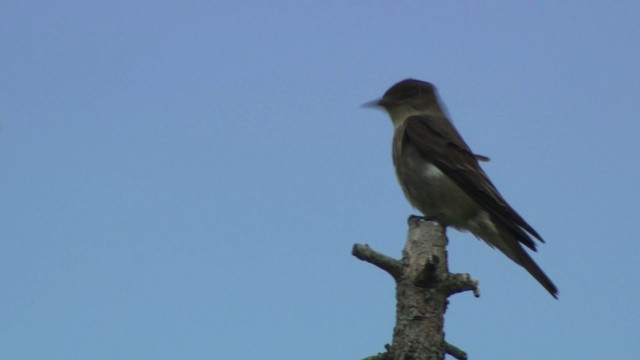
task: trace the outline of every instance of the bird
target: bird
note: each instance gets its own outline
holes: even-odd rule
[[[505,200],[480,166],[480,162],[489,161],[488,157],[474,153],[463,139],[448,117],[448,113],[433,84],[415,79],[405,79],[390,87],[381,98],[365,104],[369,107],[382,107],[387,111],[393,124],[392,158],[397,178],[405,196],[412,206],[428,217],[434,218],[443,226],[468,231],[505,255],[532,275],[554,298],[558,298],[558,288],[536,263],[523,247],[536,251],[535,239],[544,244],[543,238]]]

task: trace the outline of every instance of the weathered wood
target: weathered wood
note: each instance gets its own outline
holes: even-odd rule
[[[444,316],[450,295],[464,291],[473,291],[478,297],[477,282],[467,274],[449,274],[446,249],[447,239],[442,226],[435,221],[413,216],[409,220],[409,229],[406,243],[401,260],[397,260],[377,252],[365,245],[355,245],[353,251],[354,256],[378,266],[393,276],[396,282],[396,323],[391,346],[387,346],[387,352],[375,356],[380,359],[407,360],[443,360],[447,353],[458,359],[466,359],[466,353],[445,341],[444,326]]]

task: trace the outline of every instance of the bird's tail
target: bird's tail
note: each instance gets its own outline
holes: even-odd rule
[[[519,249],[522,253],[518,263],[524,268],[556,299],[558,298],[558,290],[555,284],[551,280],[534,261],[524,249]]]
[[[485,226],[480,222],[480,226],[470,229],[476,236],[482,239],[491,246],[497,248],[506,255],[513,261],[521,266],[531,274],[554,298],[558,298],[558,289],[550,279],[534,261],[521,244],[533,244],[533,241],[521,228],[504,226],[496,221],[487,222],[492,226]],[[530,246],[534,249],[536,247]]]
[[[535,262],[526,251],[518,243],[514,241],[512,246],[507,249],[499,246],[499,249],[515,262],[521,266],[531,274],[554,298],[558,299],[558,290],[554,283],[551,280]]]

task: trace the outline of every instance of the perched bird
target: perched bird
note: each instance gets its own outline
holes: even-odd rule
[[[479,161],[489,161],[486,157],[473,153],[450,121],[433,85],[427,82],[411,79],[406,79],[394,85],[379,99],[364,105],[383,107],[389,114],[393,123],[394,131],[392,146],[392,156],[398,180],[406,197],[412,205],[425,215],[436,219],[443,225],[470,232],[490,245],[498,249],[529,272],[550,294],[557,298],[558,289],[524,249],[522,244],[535,252],[536,246],[532,237],[544,242],[539,234],[506,202],[479,165]]]

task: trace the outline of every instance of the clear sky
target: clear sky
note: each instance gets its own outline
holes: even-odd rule
[[[391,125],[386,113],[358,107],[403,78],[412,77],[436,83],[457,127],[475,152],[492,158],[483,166],[503,195],[547,241],[533,257],[559,286],[561,299],[555,300],[523,270],[467,233],[449,231],[451,270],[470,273],[480,281],[481,298],[465,293],[453,297],[446,318],[447,339],[478,359],[632,359],[640,357],[640,282],[639,235],[640,128],[637,109],[640,102],[640,4],[636,1],[451,2],[327,1],[1,1],[0,7],[0,359],[75,359],[358,359],[379,352],[391,338],[395,307],[393,283],[387,274],[350,256],[352,243],[366,243],[387,254],[399,257],[406,235],[406,218],[413,212],[397,185],[390,158]]]

